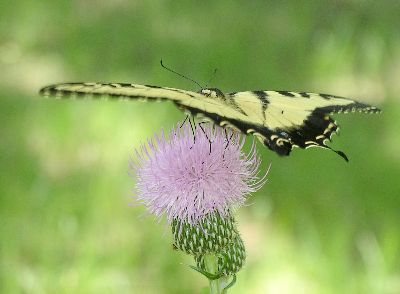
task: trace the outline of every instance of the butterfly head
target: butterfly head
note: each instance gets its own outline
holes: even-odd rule
[[[204,88],[199,91],[199,93],[205,95],[206,97],[215,98],[223,97],[225,96],[222,91],[216,88]]]

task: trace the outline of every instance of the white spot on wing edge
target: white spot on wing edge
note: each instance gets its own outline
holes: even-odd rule
[[[279,136],[275,135],[271,135],[271,140],[273,140],[279,138]]]
[[[257,132],[254,132],[253,135],[254,136],[262,143],[264,144],[264,142],[266,138],[265,136]]]
[[[241,130],[232,124],[228,121],[221,121],[220,124],[221,127],[226,127],[233,130],[237,132],[241,132]]]

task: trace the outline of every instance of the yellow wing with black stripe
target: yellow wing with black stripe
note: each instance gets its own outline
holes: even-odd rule
[[[224,94],[220,90],[215,88],[203,89],[197,92],[158,86],[118,83],[65,83],[46,87],[40,90],[41,95],[59,98],[98,98],[109,97],[113,99],[152,100],[160,101],[165,100],[172,101],[180,108],[196,116],[208,119],[221,126],[235,129],[247,134],[251,134],[257,137],[266,146],[280,155],[289,155],[294,146],[305,149],[311,147],[320,147],[333,150],[325,143],[339,130],[338,124],[329,116],[334,113],[360,112],[371,113],[381,112],[378,108],[341,97],[331,95],[302,92],[278,91],[249,91]],[[343,152],[332,150],[347,160],[347,156]]]
[[[232,100],[245,112],[247,116],[252,117],[249,121],[253,121],[252,126],[242,126],[242,129],[247,129],[247,133],[251,133],[257,136],[267,146],[281,155],[289,155],[293,147],[299,147],[305,149],[311,147],[319,147],[331,149],[326,142],[331,140],[333,134],[337,133],[339,129],[338,125],[329,115],[336,113],[361,112],[368,113],[376,113],[381,111],[378,108],[341,97],[327,94],[321,94],[301,92],[277,91],[248,91],[246,92],[231,93],[226,95]],[[343,152],[333,150],[347,160],[347,156]]]

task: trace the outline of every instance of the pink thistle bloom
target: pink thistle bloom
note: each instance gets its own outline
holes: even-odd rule
[[[136,150],[136,159],[129,164],[137,180],[135,189],[137,201],[145,205],[149,212],[160,218],[165,214],[169,223],[175,220],[184,221],[194,225],[211,213],[217,212],[223,217],[228,215],[230,211],[244,204],[247,196],[260,188],[266,182],[266,174],[262,177],[258,176],[258,169],[261,162],[256,150],[254,142],[248,155],[241,150],[245,142],[245,137],[238,133],[226,132],[218,127],[213,129],[210,124],[202,125],[204,131],[198,126],[195,131],[195,140],[189,124],[175,128],[167,137],[164,132],[148,141],[148,145],[142,145],[140,151]]]

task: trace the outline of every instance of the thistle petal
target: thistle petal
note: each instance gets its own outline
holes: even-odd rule
[[[253,142],[250,152],[246,154],[242,149],[246,139],[241,134],[208,125],[195,128],[195,137],[193,137],[191,126],[187,124],[181,127],[177,126],[167,136],[164,131],[150,140],[135,153],[135,160],[129,165],[136,178],[136,200],[146,206],[149,212],[159,217],[166,215],[169,224],[176,220],[192,224],[196,224],[209,214],[218,213],[221,217],[228,216],[229,212],[244,204],[247,196],[260,188],[267,181],[265,176],[260,177],[258,170],[261,162]]]

